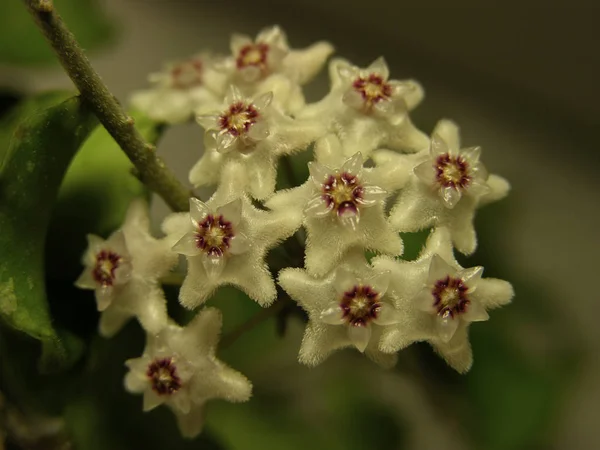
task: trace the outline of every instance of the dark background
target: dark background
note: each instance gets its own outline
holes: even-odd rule
[[[419,3],[377,0],[279,1],[105,0],[100,4],[115,26],[112,42],[91,53],[92,61],[112,91],[125,102],[130,91],[145,87],[145,77],[167,60],[181,58],[205,48],[227,53],[230,32],[255,34],[264,26],[277,23],[287,31],[291,47],[303,47],[317,40],[330,40],[336,47],[336,53],[362,67],[384,54],[395,79],[414,78],[424,84],[426,99],[412,115],[416,124],[429,133],[439,118],[452,118],[461,126],[464,145],[481,145],[487,168],[509,179],[513,190],[508,198],[481,211],[477,220],[481,246],[469,263],[486,265],[487,274],[513,281],[517,294],[514,304],[493,315],[489,324],[477,324],[472,337],[476,361],[471,374],[458,378],[429,360],[419,365],[427,380],[404,374],[402,368],[385,373],[350,354],[338,355],[314,370],[300,369],[294,361],[303,326],[294,322],[284,341],[261,339],[272,334],[268,324],[227,354],[233,365],[254,380],[257,399],[245,406],[219,404],[208,411],[209,430],[232,448],[296,448],[291,442],[310,446],[309,430],[324,428],[312,444],[318,448],[336,440],[341,448],[386,448],[444,449],[465,448],[599,448],[600,352],[598,273],[599,178],[600,56],[599,8],[592,2],[553,1],[490,2],[464,1],[423,1]],[[201,128],[191,125],[170,130],[158,149],[184,180],[201,151]],[[70,86],[59,67],[28,68],[0,65],[0,84],[27,91]],[[313,101],[327,91],[328,81],[325,71],[306,91]],[[154,207],[157,223],[167,210],[158,200]],[[456,395],[438,396],[440,387]]]

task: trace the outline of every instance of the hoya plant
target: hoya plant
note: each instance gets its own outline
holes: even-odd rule
[[[458,123],[442,117],[430,134],[419,129],[409,115],[424,100],[424,89],[416,80],[395,80],[382,56],[373,53],[373,62],[362,68],[335,54],[332,43],[318,42],[306,48],[293,48],[280,26],[269,26],[254,36],[232,35],[229,55],[216,55],[203,48],[187,59],[167,63],[121,105],[102,82],[50,0],[23,1],[78,90],[78,95],[46,94],[24,103],[3,119],[0,218],[0,315],[2,323],[3,380],[13,391],[2,392],[10,404],[11,392],[54,406],[53,417],[69,416],[75,437],[87,426],[104,433],[101,419],[88,425],[76,421],[86,406],[69,402],[106,349],[120,374],[120,382],[101,369],[92,381],[98,403],[90,402],[88,410],[99,409],[103,399],[125,391],[138,410],[120,422],[141,421],[149,429],[157,425],[143,412],[163,408],[174,417],[160,416],[161,427],[176,423],[182,439],[198,439],[211,412],[205,406],[215,398],[234,403],[252,402],[252,379],[219,358],[221,349],[238,346],[252,327],[273,317],[284,331],[288,322],[301,323],[304,335],[294,348],[298,365],[325,366],[333,352],[360,353],[383,371],[391,370],[410,346],[423,341],[455,372],[467,373],[476,359],[468,335],[473,322],[487,322],[495,309],[511,302],[514,290],[508,281],[484,276],[484,267],[459,264],[478,247],[474,218],[480,207],[505,198],[510,183],[486,168],[481,147],[461,143]],[[199,157],[183,181],[158,157],[155,145],[164,129],[188,122],[197,124],[205,139],[197,143]],[[228,320],[220,305],[229,295],[238,309],[254,301],[262,310],[224,336],[221,323]],[[129,331],[133,325],[146,343],[135,356],[104,345]],[[329,70],[330,91],[317,102],[307,102],[303,89],[321,70]],[[173,211],[152,227],[149,211],[152,195],[159,195]],[[15,442],[52,435],[53,423],[40,419],[43,425],[26,428]],[[97,197],[81,190],[94,181],[101,186]],[[46,374],[41,391],[30,376],[31,372]],[[244,351],[268,353],[270,341]],[[23,364],[12,364],[12,355],[30,355]],[[87,236],[74,255],[69,244]],[[61,284],[48,274],[67,273]],[[409,240],[415,256],[404,255]],[[142,436],[138,447],[153,445]],[[13,412],[13,423],[27,411]]]

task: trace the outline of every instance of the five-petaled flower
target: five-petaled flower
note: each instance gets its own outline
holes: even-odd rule
[[[496,175],[489,175],[479,160],[480,151],[478,147],[460,150],[458,128],[452,121],[442,120],[437,125],[433,133],[430,148],[414,155],[404,155],[380,149],[373,154],[373,158],[382,173],[388,171],[393,174],[400,174],[404,188],[400,190],[397,202],[391,210],[389,220],[393,228],[401,232],[411,232],[434,226],[443,226],[449,229],[454,246],[462,253],[469,254],[476,249],[476,237],[473,222],[475,210],[479,207],[502,198],[508,193],[509,186],[507,181]],[[413,169],[406,180],[407,169],[412,165]],[[392,177],[383,175],[384,180]]]
[[[223,167],[231,161],[235,161],[243,165],[247,174],[248,184],[245,188],[252,197],[261,200],[270,196],[275,191],[277,171],[277,164],[279,157],[306,149],[308,145],[322,135],[324,131],[323,126],[317,121],[293,119],[270,105],[274,95],[270,91],[253,100],[243,97],[237,88],[232,86],[226,98],[224,111],[198,115],[197,120],[206,130],[205,147],[203,156],[192,168],[189,175],[190,182],[196,186],[213,185],[219,183]]]
[[[361,151],[366,158],[377,148],[384,147],[400,151],[413,152],[418,151],[428,146],[428,137],[414,126],[407,113],[419,104],[424,95],[421,86],[413,80],[400,81],[396,80],[389,80],[389,70],[383,58],[378,58],[368,67],[363,69],[352,65],[345,60],[335,59],[330,64],[331,88],[329,94],[319,101],[308,105],[297,114],[298,118],[311,119],[318,118],[325,121],[329,132],[337,132],[343,143],[346,157]]]
[[[314,161],[309,164],[310,176],[309,180],[301,186],[275,194],[266,204],[269,208],[290,214],[303,211],[302,223],[307,231],[305,264],[310,274],[323,275],[331,270],[353,246],[393,255],[400,255],[403,249],[401,237],[392,230],[385,217],[385,200],[390,194],[377,183],[377,172],[372,169],[364,168],[362,155],[358,153],[347,159],[343,157],[343,147],[338,138],[330,135],[318,141],[315,150],[318,159],[326,161],[327,165]]]
[[[292,234],[296,230],[298,220],[295,213],[290,214],[264,211],[257,209],[243,193],[243,189],[247,182],[244,167],[234,161],[225,167],[222,182],[215,194],[205,203],[194,198],[190,199],[190,212],[173,214],[167,217],[163,223],[163,230],[175,243],[173,250],[187,257],[188,273],[181,287],[179,299],[182,305],[188,308],[194,308],[204,303],[219,285],[231,284],[239,288],[264,307],[276,300],[276,289],[272,277],[264,261],[267,251]]]
[[[201,432],[204,420],[204,406],[207,400],[221,398],[233,402],[242,402],[248,400],[251,394],[251,384],[243,375],[232,369],[216,358],[215,354],[222,322],[221,313],[213,308],[205,308],[184,328],[171,323],[164,327],[160,333],[147,335],[146,347],[141,357],[125,361],[129,371],[125,378],[125,388],[132,393],[143,393],[143,410],[149,411],[162,404],[166,404],[175,414],[182,436],[193,438]]]
[[[467,372],[472,364],[472,353],[467,334],[470,322],[484,321],[489,318],[487,310],[508,304],[514,295],[511,284],[503,280],[482,277],[483,267],[463,269],[454,258],[449,230],[445,228],[437,228],[430,235],[425,246],[417,260],[408,262],[382,256],[375,257],[372,262],[374,268],[381,271],[386,270],[392,274],[389,289],[393,292],[394,304],[403,320],[401,325],[387,328],[382,335],[380,347],[382,351],[394,353],[416,341],[427,341],[455,369],[460,372]]]
[[[150,332],[158,332],[167,322],[166,304],[163,292],[159,284],[159,279],[170,271],[176,263],[177,257],[170,249],[172,244],[168,239],[154,239],[149,231],[148,205],[143,200],[136,200],[130,205],[122,228],[114,233],[105,241],[100,236],[88,235],[88,248],[83,256],[82,262],[85,266],[84,271],[75,283],[79,288],[95,290],[97,306],[101,314],[99,329],[102,335],[109,337],[117,333],[129,318],[137,317],[143,327]]]
[[[324,277],[316,278],[310,275],[305,269],[283,269],[279,275],[279,284],[310,315],[300,350],[299,359],[304,364],[315,365],[323,361],[329,354],[338,349],[353,346],[381,365],[390,367],[396,363],[395,355],[386,355],[379,350],[378,342],[382,332],[386,327],[399,322],[401,318],[397,313],[389,296],[388,287],[390,280],[390,272],[374,270],[366,264],[364,257],[360,251],[353,251],[343,259],[337,270],[331,272]]]
[[[207,54],[199,54],[185,60],[169,64],[160,72],[151,74],[149,78],[152,88],[135,92],[131,97],[131,102],[134,107],[146,113],[151,119],[172,124],[183,122],[191,118],[194,111],[200,106],[217,105],[220,97],[219,93],[207,86],[207,81],[214,87],[222,85],[225,80],[225,76],[214,70],[212,58]]]

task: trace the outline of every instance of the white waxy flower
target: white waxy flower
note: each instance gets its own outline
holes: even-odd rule
[[[398,112],[403,114],[408,110],[414,109],[421,101],[424,95],[422,87],[414,80],[399,81],[395,80],[389,80],[389,70],[384,58],[380,57],[374,61],[366,68],[360,68],[341,62],[337,67],[339,78],[336,82],[345,88],[342,99],[346,105],[367,114],[377,114],[388,116]]]
[[[489,202],[501,199],[508,193],[509,185],[507,181],[496,175],[489,176],[485,168],[479,161],[480,149],[476,147],[460,150],[457,125],[447,120],[438,123],[432,137],[430,149],[422,152],[410,159],[415,166],[406,186],[400,193],[398,200],[390,213],[390,223],[397,231],[410,232],[434,226],[449,227],[454,245],[461,253],[469,254],[476,249],[476,238],[473,222],[476,208]],[[398,171],[397,167],[405,168],[408,160],[406,155],[394,156],[391,152],[379,151],[374,153],[373,158],[381,170]]]
[[[85,269],[75,284],[78,288],[95,290],[98,309],[101,313],[100,324],[100,333],[107,338],[116,334],[130,318],[137,317],[142,326],[149,332],[158,332],[167,323],[166,302],[158,279],[168,273],[176,263],[178,256],[171,251],[171,242],[165,239],[154,239],[149,231],[148,205],[143,200],[134,200],[129,208],[122,228],[114,233],[105,241],[98,236],[88,235],[88,248],[82,259]]]
[[[211,68],[212,61],[208,55],[200,54],[186,60],[167,65],[162,72],[151,74],[149,80],[154,86],[150,89],[134,92],[131,98],[132,106],[146,113],[151,119],[172,124],[183,122],[190,119],[194,111],[200,106],[212,104],[216,106],[219,102],[219,94],[205,86],[209,83],[214,87],[224,84],[225,76]]]
[[[248,379],[219,360],[215,354],[222,323],[221,312],[213,308],[205,308],[184,328],[169,323],[159,334],[148,334],[145,350],[141,357],[125,361],[129,371],[125,378],[125,387],[130,393],[143,393],[143,410],[149,411],[162,404],[167,405],[176,416],[179,428],[184,437],[194,438],[201,432],[204,421],[204,404],[211,399],[223,399],[233,402],[243,402],[250,398],[252,387]]]
[[[229,83],[237,85],[245,95],[253,96],[270,91],[274,92],[276,102],[279,107],[288,112],[296,112],[305,105],[304,97],[300,86],[306,84],[320,71],[326,60],[333,51],[333,47],[328,42],[318,42],[307,48],[300,50],[290,49],[285,33],[277,26],[262,29],[254,39],[245,35],[236,34],[231,37],[231,55],[217,64],[219,68],[227,78]]]
[[[246,82],[255,82],[277,73],[283,74],[298,84],[307,84],[320,71],[326,60],[333,51],[333,47],[328,42],[318,42],[303,50],[291,50],[285,34],[278,25],[261,30],[254,40],[248,36],[236,34],[231,37],[231,49],[232,55],[225,63],[229,70],[234,71],[234,76]]]
[[[411,152],[418,151],[428,146],[428,137],[413,125],[408,115],[408,111],[414,108],[423,98],[423,91],[420,85],[412,80],[403,81],[389,80],[389,70],[383,58],[378,58],[369,67],[362,69],[352,65],[346,61],[337,59],[330,63],[331,92],[319,102],[307,106],[298,113],[299,118],[328,118],[328,128],[341,136],[347,157],[359,151],[368,157],[372,150],[383,146],[397,150]]]
[[[237,161],[243,165],[248,175],[248,190],[252,197],[262,200],[271,195],[275,189],[277,170],[276,166],[278,157],[302,150],[323,134],[323,127],[319,122],[294,120],[271,107],[272,93],[263,94],[254,100],[245,99],[235,86],[231,86],[227,97],[225,109],[218,113],[197,116],[197,120],[207,131],[204,154],[191,170],[189,177],[192,184],[196,186],[213,185],[219,182],[222,168],[230,161]]]
[[[402,320],[398,325],[387,328],[382,335],[380,348],[384,351],[393,353],[416,341],[427,341],[456,371],[467,372],[472,364],[473,356],[468,337],[468,327],[471,322],[484,321],[490,317],[486,311],[509,303],[514,294],[512,287],[507,281],[482,277],[483,267],[463,268],[454,259],[449,231],[445,228],[437,228],[429,237],[425,247],[418,259],[409,263],[382,256],[375,257],[372,262],[374,268],[381,271],[388,270],[391,274],[389,287]]]
[[[375,171],[363,167],[362,155],[359,152],[334,168],[315,162],[309,163],[310,177],[306,183],[296,188],[278,192],[265,205],[275,211],[292,212],[304,211],[303,224],[307,232],[305,265],[308,272],[314,275],[322,275],[332,270],[348,250],[355,246],[392,255],[400,255],[403,249],[401,237],[391,229],[386,219],[384,210],[387,191],[378,185]],[[325,159],[332,163],[337,159],[330,154],[324,157],[324,153],[341,153],[341,147],[338,139],[334,136],[329,136],[317,142],[315,150],[318,159]]]
[[[231,284],[239,288],[262,306],[266,306],[276,299],[276,290],[275,285],[264,259],[268,250],[294,233],[297,228],[298,219],[295,214],[269,212],[256,209],[241,191],[247,183],[245,169],[241,164],[233,162],[225,167],[221,184],[215,194],[205,203],[195,198],[190,199],[190,212],[173,214],[167,217],[163,224],[163,229],[173,242],[177,241],[173,248],[175,252],[186,255],[188,264],[188,273],[181,287],[179,299],[182,305],[188,308],[194,308],[204,303],[218,286]]]
[[[401,321],[388,295],[389,272],[373,270],[367,265],[361,252],[355,250],[343,261],[338,269],[322,278],[314,278],[302,269],[285,269],[280,272],[279,283],[292,299],[298,302],[308,314],[309,318],[299,354],[300,362],[311,366],[319,364],[335,350],[352,346],[380,364],[389,367],[395,365],[396,355],[385,355],[378,348],[379,337],[385,328]]]

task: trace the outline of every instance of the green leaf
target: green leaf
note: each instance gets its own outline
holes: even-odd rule
[[[13,132],[8,147],[0,147],[0,255],[0,319],[6,324],[42,342],[43,356],[41,369],[47,371],[58,370],[69,363],[68,349],[52,324],[46,297],[44,278],[44,242],[52,208],[62,179],[71,159],[96,122],[95,116],[78,98],[74,97],[50,108],[28,115],[31,104],[21,106],[20,112],[23,119]],[[61,99],[65,94],[52,94],[36,100],[38,105]],[[17,116],[13,115],[4,125],[14,125],[18,120]],[[0,140],[6,142],[6,134]]]
[[[57,104],[71,97],[74,93],[65,91],[50,91],[34,96],[25,98],[16,105],[11,108],[4,114],[0,120],[0,157],[3,158],[8,149],[9,144],[13,134],[20,122],[26,117],[34,112],[48,108]],[[0,159],[0,167],[2,163],[2,159]]]
[[[53,213],[47,244],[47,260],[48,274],[51,278],[74,279],[81,272],[80,257],[86,247],[86,235],[90,233],[106,237],[121,225],[130,202],[135,198],[149,196],[149,190],[133,174],[133,165],[114,140],[102,126],[98,126],[83,145],[69,167],[60,188],[58,200]],[[145,139],[154,145],[162,134],[163,127],[140,112],[133,111],[130,115],[135,119],[137,128]]]
[[[56,57],[28,12],[22,0],[4,0],[2,6],[2,14],[0,14],[0,63],[23,65],[47,64],[57,62]],[[54,5],[83,48],[89,50],[94,48],[110,39],[114,31],[114,28],[95,0],[54,0]]]

